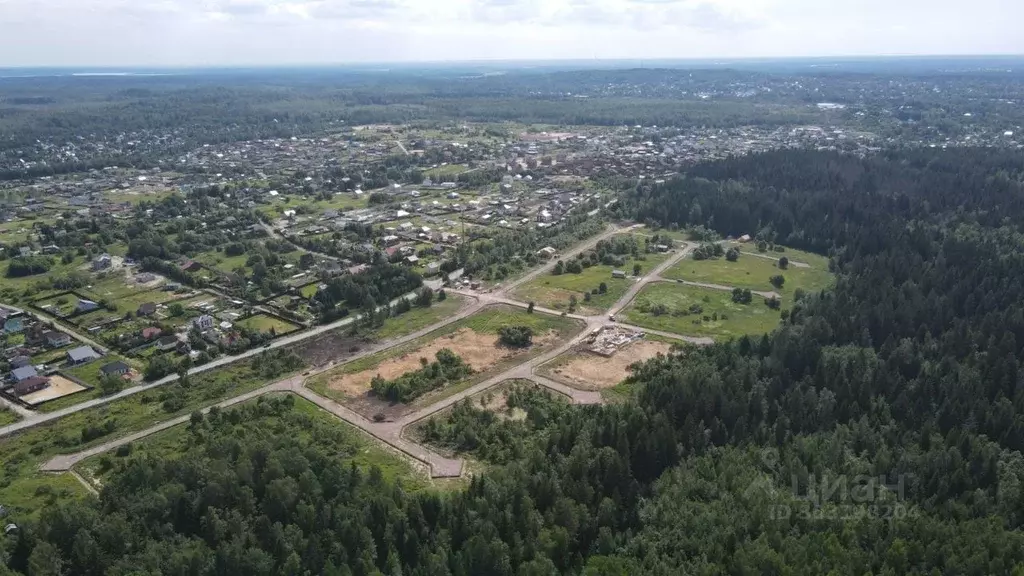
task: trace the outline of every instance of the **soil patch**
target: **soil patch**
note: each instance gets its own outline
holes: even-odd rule
[[[598,390],[614,387],[628,377],[629,373],[627,368],[634,363],[650,359],[660,354],[667,354],[672,346],[663,342],[645,340],[630,345],[620,350],[610,357],[603,357],[587,352],[576,355],[567,363],[552,369],[552,373],[569,381],[581,389]]]
[[[50,381],[49,386],[40,390],[21,397],[22,401],[33,406],[79,392],[86,390],[87,388],[63,376],[58,375],[50,376]]]
[[[298,355],[310,366],[323,366],[333,362],[340,361],[352,356],[371,343],[359,336],[354,337],[347,334],[348,327],[338,329],[328,332],[303,342],[299,345],[289,347],[289,349]]]
[[[373,368],[354,373],[338,375],[327,384],[330,389],[340,391],[349,396],[358,396],[366,393],[370,388],[370,381],[378,374],[387,381],[420,368],[422,358],[433,361],[437,352],[446,347],[459,356],[477,372],[483,372],[502,361],[525,352],[525,350],[508,349],[497,345],[497,338],[492,334],[483,334],[468,328],[462,328],[456,332],[440,337],[426,345],[406,354],[388,359]],[[547,335],[534,339],[534,346],[542,345],[553,336]]]

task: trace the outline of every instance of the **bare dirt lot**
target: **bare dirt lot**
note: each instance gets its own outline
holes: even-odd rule
[[[21,397],[23,401],[32,406],[82,391],[88,389],[60,375],[55,375],[50,378],[50,385],[43,389]]]
[[[348,336],[346,328],[331,331],[289,348],[298,355],[311,366],[318,366],[325,365],[331,361],[341,361],[357,353],[371,343],[360,337]]]
[[[350,396],[358,396],[366,393],[370,388],[370,381],[378,374],[385,379],[390,380],[420,368],[421,357],[433,362],[436,352],[444,348],[448,348],[470,365],[477,372],[484,372],[499,362],[524,352],[498,346],[496,337],[492,334],[480,334],[468,328],[463,328],[453,333],[442,337],[418,349],[401,356],[390,358],[373,368],[354,373],[339,375],[328,383],[329,388],[340,391]]]
[[[599,390],[613,387],[629,376],[627,369],[631,364],[649,359],[661,354],[667,354],[671,348],[668,343],[644,340],[627,346],[610,357],[604,357],[587,352],[577,352],[569,361],[555,366],[549,371],[555,376],[578,388],[586,390]]]

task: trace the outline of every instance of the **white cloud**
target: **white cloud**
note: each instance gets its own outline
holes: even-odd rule
[[[789,56],[907,53],[1024,53],[1024,37],[1015,26],[1024,16],[1024,1],[974,0],[967,8],[958,0],[629,0],[0,0],[0,65],[137,65],[352,62],[361,61],[569,58],[679,58]]]

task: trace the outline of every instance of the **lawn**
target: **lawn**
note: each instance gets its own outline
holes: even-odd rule
[[[534,302],[538,305],[559,310],[568,310],[570,296],[577,296],[581,313],[596,314],[605,311],[621,298],[635,281],[629,278],[612,278],[612,270],[621,270],[632,276],[634,264],[641,265],[641,274],[647,273],[671,256],[671,253],[642,254],[640,260],[628,258],[622,267],[601,265],[584,268],[580,274],[565,273],[558,275],[547,273],[517,288],[512,294],[516,299],[525,302]],[[603,281],[608,289],[605,293],[593,294],[593,290],[598,288]],[[591,301],[585,302],[584,293],[591,293]]]
[[[730,292],[670,283],[659,283],[646,286],[621,315],[625,322],[639,326],[683,335],[706,336],[725,339],[746,334],[764,334],[774,329],[780,323],[780,312],[769,309],[763,302],[763,298],[755,297],[750,304],[734,303]],[[640,310],[664,304],[668,312],[659,316]],[[702,307],[700,314],[685,313],[694,305]]]
[[[0,426],[5,426],[20,421],[21,417],[13,411],[6,408],[0,408]]]
[[[723,257],[718,259],[698,261],[691,258],[685,259],[662,274],[666,278],[744,288],[761,291],[776,291],[782,294],[791,294],[798,288],[808,292],[813,292],[830,287],[833,281],[833,275],[829,272],[827,258],[798,251],[772,252],[757,256],[752,246],[746,245],[737,262],[730,262]],[[777,259],[784,255],[795,261],[810,264],[810,269],[791,265],[785,270],[780,270],[777,266]],[[777,289],[770,283],[769,278],[780,273],[785,279],[782,289]]]
[[[282,439],[296,440],[303,445],[317,445],[333,455],[366,470],[377,467],[388,481],[401,480],[405,489],[414,491],[429,487],[429,481],[404,458],[382,447],[357,429],[302,398],[291,395],[275,395],[263,399],[253,400],[225,410],[225,414],[235,412],[245,415],[234,424],[228,417],[220,419],[215,427],[203,432],[203,437],[242,437],[264,441],[270,446]],[[198,441],[189,424],[181,424],[131,444],[130,456],[122,457],[109,453],[86,459],[76,467],[87,478],[102,481],[120,472],[130,459],[153,457],[162,461],[205,456],[207,441]],[[276,412],[274,406],[285,411]]]
[[[235,322],[239,326],[254,331],[265,333],[269,333],[273,330],[276,335],[281,335],[296,331],[300,328],[294,324],[286,322],[280,319],[264,314],[257,314]]]
[[[400,337],[420,330],[443,320],[448,317],[457,313],[464,303],[464,299],[458,295],[448,294],[446,300],[441,302],[435,300],[431,307],[425,308],[415,306],[408,312],[397,317],[388,319],[382,326],[365,335],[376,340],[385,340]]]
[[[557,333],[549,342],[548,346],[534,346],[525,354],[519,354],[507,360],[498,362],[485,371],[475,373],[468,378],[425,395],[413,402],[413,407],[441,400],[512,366],[517,365],[541,353],[551,346],[557,345],[567,340],[580,331],[583,324],[572,320],[544,314],[528,314],[522,309],[506,306],[492,306],[464,319],[448,325],[410,342],[343,364],[310,379],[307,384],[312,390],[326,397],[341,401],[349,399],[344,392],[330,388],[329,383],[340,376],[369,370],[390,359],[405,356],[433,343],[437,340],[465,329],[480,334],[497,336],[500,327],[515,325],[527,326],[532,329],[536,339],[553,331]]]
[[[440,165],[435,168],[428,169],[423,171],[423,175],[432,179],[437,179],[446,176],[455,176],[468,170],[468,167],[458,164],[447,164],[445,165]]]
[[[246,263],[250,255],[244,254],[233,256],[228,256],[219,252],[205,252],[196,256],[194,260],[224,273],[231,273],[238,268],[246,268]]]
[[[99,407],[71,414],[47,425],[38,426],[3,439],[4,450],[0,454],[0,502],[9,510],[14,521],[36,517],[43,506],[50,503],[85,496],[85,489],[70,474],[54,475],[39,472],[37,467],[54,455],[73,453],[140,430],[222,400],[248,392],[267,384],[269,380],[261,376],[247,363],[239,362],[231,366],[190,377],[191,385],[187,387],[171,384],[131,396]],[[101,431],[101,435],[82,437],[89,429]],[[274,382],[282,376],[269,379]]]
[[[300,288],[300,293],[303,297],[307,299],[311,299],[316,294],[318,290],[319,282],[313,282],[315,283],[308,284]]]
[[[101,367],[110,363],[118,361],[122,361],[132,367],[133,369],[138,370],[138,366],[134,366],[135,362],[115,354],[110,354],[86,364],[64,369],[61,371],[93,387],[98,386],[101,379],[101,375],[100,371]]]

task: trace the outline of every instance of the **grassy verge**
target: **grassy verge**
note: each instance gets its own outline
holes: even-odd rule
[[[770,310],[758,296],[749,304],[734,303],[730,292],[670,283],[660,283],[646,286],[623,313],[628,323],[643,327],[685,335],[706,336],[724,338],[735,337],[747,334],[762,334],[773,330],[780,322],[779,310]],[[667,308],[667,313],[660,315],[640,311],[645,306],[653,307],[660,304]],[[702,307],[700,313],[681,314],[695,305]]]
[[[228,398],[249,392],[283,376],[267,378],[255,370],[251,362],[240,362],[230,366],[191,377],[188,385],[170,384],[103,405],[99,407],[74,413],[48,424],[31,428],[2,440],[5,449],[0,452],[0,502],[11,511],[14,518],[35,516],[42,507],[64,499],[80,497],[85,494],[85,489],[69,475],[52,475],[39,472],[37,467],[54,455],[73,453],[140,430]]]
[[[317,445],[334,455],[365,469],[377,466],[387,480],[401,480],[407,490],[418,490],[427,487],[429,483],[424,474],[418,473],[406,459],[385,449],[356,429],[308,401],[294,395],[282,395],[263,399],[254,400],[226,410],[218,417],[206,416],[203,436],[213,437],[198,441],[192,424],[183,424],[160,432],[135,443],[118,453],[102,454],[83,461],[75,468],[86,478],[101,486],[108,479],[122,470],[133,457],[152,457],[167,460],[204,456],[207,444],[219,438],[244,437],[248,439],[258,438],[272,444],[283,438],[296,441],[301,445]]]
[[[13,411],[5,408],[0,408],[0,426],[5,426],[20,421],[21,417]]]

